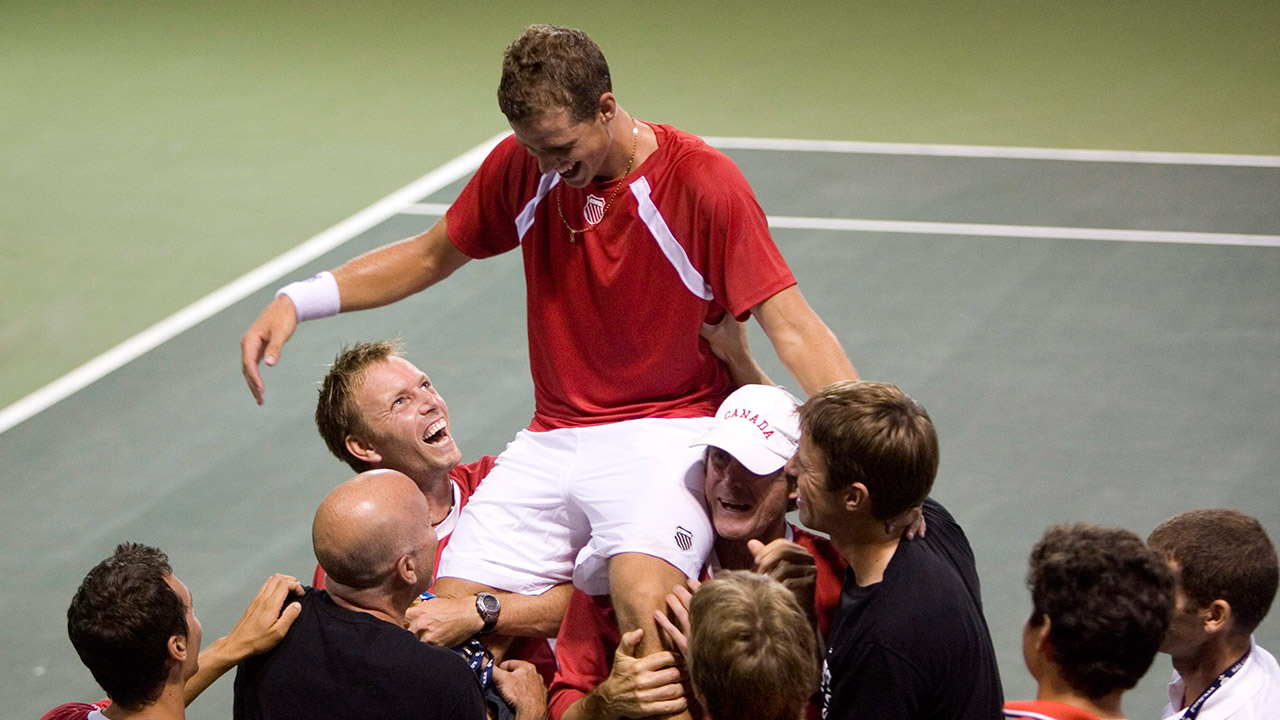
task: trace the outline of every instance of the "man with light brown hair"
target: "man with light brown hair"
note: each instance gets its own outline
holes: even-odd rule
[[[1268,613],[1280,583],[1280,563],[1274,546],[1258,520],[1233,509],[1209,509],[1186,512],[1164,521],[1150,534],[1147,544],[1165,556],[1177,579],[1173,618],[1161,650],[1171,656],[1174,671],[1168,688],[1169,704],[1162,715],[1168,720],[1179,718],[1187,720],[1250,720],[1276,717],[1280,709],[1280,667],[1273,655],[1253,641],[1252,634]]]
[[[761,720],[795,720],[803,716],[809,699],[818,687],[817,641],[809,621],[792,592],[771,577],[748,571],[725,571],[704,584],[693,594],[689,612],[691,633],[688,639],[688,664],[695,695],[712,720],[728,720],[751,717]]]
[[[815,393],[800,409],[801,438],[787,470],[798,478],[798,511],[804,525],[827,533],[849,565],[838,610],[827,639],[828,647],[823,675],[824,715],[828,720],[864,717],[986,719],[999,716],[1003,697],[994,651],[983,612],[974,556],[962,528],[942,506],[929,498],[938,465],[938,440],[932,421],[924,408],[894,385],[868,382],[840,382]],[[886,522],[921,504],[928,531],[910,542],[903,541],[902,530],[887,528]]]

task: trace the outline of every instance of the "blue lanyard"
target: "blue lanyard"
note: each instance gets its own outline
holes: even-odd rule
[[[472,637],[451,649],[465,660],[470,668],[478,677],[483,688],[487,690],[493,687],[493,672],[494,658],[491,652],[476,638]],[[420,600],[425,601],[436,598],[434,594],[427,592],[422,592]]]
[[[1242,668],[1250,654],[1252,645],[1236,662],[1221,674],[1217,678],[1183,713],[1182,720],[1195,720],[1206,701],[1214,694],[1225,681],[1233,676]]]

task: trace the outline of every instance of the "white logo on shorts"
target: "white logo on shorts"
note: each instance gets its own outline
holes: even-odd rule
[[[688,552],[692,547],[692,535],[690,531],[681,526],[677,526],[674,538],[677,544],[682,551]]]
[[[605,203],[603,198],[593,195],[588,195],[586,201],[583,211],[584,217],[590,225],[597,225],[603,220]]]

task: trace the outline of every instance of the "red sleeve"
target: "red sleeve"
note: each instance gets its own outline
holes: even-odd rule
[[[613,656],[620,641],[620,636],[608,596],[590,596],[575,588],[571,598],[556,643],[556,654],[560,666],[549,689],[549,710],[551,720],[560,720],[568,708],[606,679],[611,669]]]
[[[464,506],[469,498],[475,491],[480,483],[494,467],[496,462],[496,456],[485,456],[474,462],[455,466],[449,473],[450,479],[459,486],[462,505]]]
[[[741,321],[746,319],[751,308],[797,283],[770,234],[766,217],[745,177],[731,159],[716,150],[694,154],[685,162],[684,177],[689,187],[697,189],[697,225],[705,245],[702,250],[704,278],[711,287],[716,301]]]
[[[533,664],[541,677],[544,685],[552,684],[557,668],[557,657],[546,638],[528,637],[514,637],[505,657],[509,659],[522,660]]]
[[[325,589],[325,584],[326,574],[323,568],[317,563],[317,564],[313,573],[313,578],[311,586],[316,589]]]
[[[474,259],[487,258],[510,250],[520,245],[515,220],[526,202],[535,196],[540,175],[535,160],[512,136],[501,141],[486,158],[446,213],[447,236],[461,252]]]
[[[832,619],[839,605],[843,581],[847,566],[846,562],[832,543],[827,539],[793,526],[793,535],[795,542],[806,548],[815,559],[817,575],[815,586],[815,609],[820,633],[823,638],[827,636]]]
[[[82,703],[76,702],[66,703],[53,708],[43,715],[40,720],[84,720],[91,711],[109,708],[112,703],[108,698],[92,703]]]

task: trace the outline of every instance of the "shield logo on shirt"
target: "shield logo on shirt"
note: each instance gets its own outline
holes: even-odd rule
[[[583,215],[586,221],[591,225],[599,224],[603,220],[605,203],[603,198],[593,195],[587,195],[586,202],[583,211]]]

